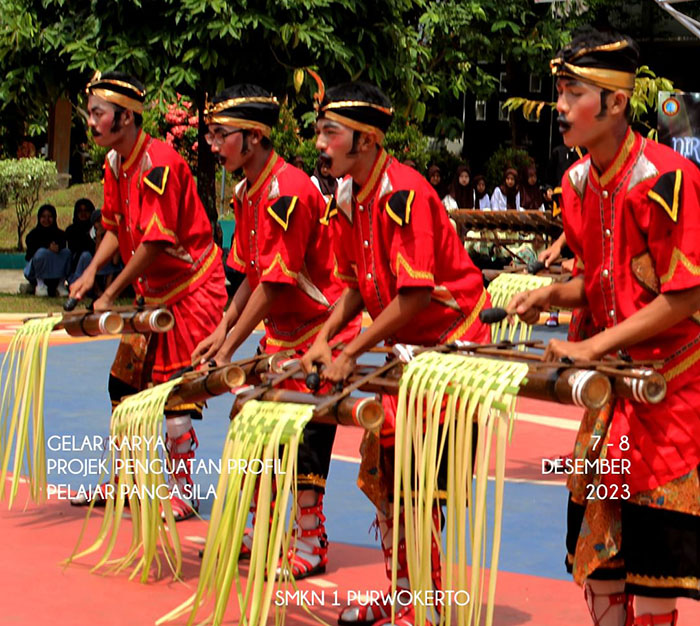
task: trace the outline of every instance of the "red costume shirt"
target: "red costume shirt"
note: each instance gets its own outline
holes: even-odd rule
[[[368,179],[361,189],[355,193],[351,177],[343,180],[337,190],[337,208],[329,209],[329,215],[339,214],[333,221],[336,274],[351,287],[360,291],[370,316],[374,319],[385,309],[403,287],[431,287],[433,291],[430,305],[396,333],[390,342],[430,345],[446,343],[459,339],[489,343],[490,329],[478,319],[478,313],[490,304],[481,273],[473,264],[450,223],[441,201],[430,185],[418,172],[399,163],[381,148]]]
[[[175,327],[166,333],[154,335],[155,353],[151,376],[152,381],[160,384],[191,363],[191,353],[199,342],[211,334],[221,320],[226,300],[225,279],[219,249],[213,242],[211,225],[196,191],[195,181],[187,164],[174,149],[140,131],[135,146],[125,161],[113,150],[106,157],[102,223],[118,237],[122,259],[127,263],[141,242],[168,242],[168,246],[143,273],[136,286],[138,292],[143,295],[147,304],[167,305],[175,317]],[[115,375],[123,379],[119,371],[112,370]]]
[[[578,257],[578,272],[583,274],[586,296],[596,327],[607,328],[618,324],[651,302],[658,293],[671,293],[700,286],[700,172],[695,165],[668,148],[629,131],[610,168],[600,175],[587,156],[567,171],[563,181],[563,213],[567,242]],[[696,315],[626,350],[634,360],[663,360],[662,372],[668,384],[667,398],[659,405],[647,405],[629,401],[618,401],[610,432],[609,458],[630,458],[632,464],[626,480],[633,492],[654,488],[687,473],[700,463],[700,316]],[[620,450],[621,436],[629,436],[630,450]]]
[[[170,244],[154,263],[148,267],[139,279],[138,290],[144,297],[147,304],[172,304],[192,293],[210,277],[220,263],[220,250],[213,242],[211,225],[196,190],[196,185],[188,165],[172,147],[140,131],[135,146],[127,159],[123,159],[113,150],[106,157],[102,222],[106,229],[115,233],[118,237],[122,259],[126,264],[142,242],[165,242]]]
[[[256,181],[243,180],[237,187],[233,198],[236,223],[234,239],[228,263],[231,267],[246,274],[252,291],[262,282],[293,284],[298,288],[278,306],[271,310],[265,322],[265,350],[269,352],[308,347],[328,317],[343,290],[342,282],[333,276],[333,261],[331,235],[326,222],[322,222],[325,208],[324,198],[305,173],[286,162],[273,151]],[[361,321],[359,317],[341,333],[342,340],[351,340],[359,331]]]

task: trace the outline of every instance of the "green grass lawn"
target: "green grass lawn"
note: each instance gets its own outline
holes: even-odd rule
[[[51,190],[42,196],[36,208],[46,203],[54,205],[57,210],[59,227],[64,230],[72,223],[74,205],[77,200],[85,197],[90,199],[94,204],[96,208],[100,208],[103,201],[103,187],[100,182],[74,185],[66,189]],[[0,210],[0,251],[15,252],[17,240],[16,229],[16,218],[13,206],[8,206],[7,208]],[[29,223],[28,230],[24,233],[23,240],[28,232],[36,225],[36,217],[32,217]]]
[[[49,297],[37,297],[33,295],[24,295],[4,294],[0,293],[0,313],[45,313],[54,312],[59,313],[63,312],[63,304],[67,298]],[[133,305],[133,300],[129,298],[120,298],[115,305],[120,307]]]

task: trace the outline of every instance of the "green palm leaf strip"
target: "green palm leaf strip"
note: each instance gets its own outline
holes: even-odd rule
[[[304,428],[312,416],[313,406],[300,404],[248,401],[230,425],[222,453],[221,474],[211,515],[201,567],[197,591],[185,602],[157,621],[158,625],[189,613],[188,624],[194,624],[197,613],[206,605],[212,610],[205,623],[221,624],[231,595],[235,595],[240,615],[239,622],[242,626],[262,626],[268,623],[274,590],[290,583],[290,566],[287,560],[293,521],[295,516],[297,462],[297,452]],[[250,507],[255,497],[257,482],[256,523],[246,584],[242,579],[239,570],[239,557]],[[229,470],[229,460],[258,460],[271,460],[280,472],[256,474]],[[275,613],[275,624],[284,623],[284,609]],[[282,576],[274,582],[280,559]]]
[[[482,623],[482,603],[486,602],[484,624],[492,626],[500,544],[506,452],[509,431],[514,417],[516,394],[528,371],[527,363],[432,352],[424,352],[406,366],[400,383],[398,411],[396,418],[394,485],[393,517],[398,520],[402,509],[405,521],[405,537],[410,586],[415,593],[433,590],[431,574],[431,536],[440,544],[443,587],[447,590],[469,592],[470,601],[448,606],[439,614],[430,615],[434,623],[473,626]],[[489,528],[486,512],[489,463],[493,455],[495,464],[494,517]],[[432,511],[440,497],[446,501],[446,542],[443,550],[439,530],[433,522]],[[447,491],[440,494],[438,490],[437,470],[445,454],[447,458]],[[431,611],[427,603],[415,602],[415,623],[423,624]],[[486,579],[486,538],[489,530],[492,538],[488,583]],[[472,468],[473,423],[479,425],[475,464]],[[392,591],[396,590],[398,559],[395,549],[392,560]],[[400,526],[393,524],[393,545],[398,545]]]
[[[0,379],[2,383],[2,394],[0,404],[0,501],[7,496],[8,508],[11,508],[17,495],[22,472],[26,472],[29,488],[29,497],[35,502],[40,503],[46,499],[47,480],[46,465],[46,449],[44,425],[44,398],[45,376],[50,331],[63,319],[57,316],[30,320],[22,325],[14,335],[0,366]],[[9,471],[13,475],[8,479]]]

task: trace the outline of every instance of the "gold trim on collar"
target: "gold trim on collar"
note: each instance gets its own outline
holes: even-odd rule
[[[271,127],[261,122],[241,118],[237,118],[229,115],[208,115],[206,119],[206,124],[217,124],[229,126],[233,126],[244,129],[256,129],[261,131],[264,136],[269,138],[271,134]]]
[[[273,151],[272,151],[267,163],[253,184],[248,188],[247,193],[249,197],[254,196],[260,189],[271,173],[274,166],[277,162],[279,158],[277,154]]]
[[[242,105],[256,103],[280,105],[275,96],[256,96],[254,97],[241,97],[228,99],[214,104],[208,103],[205,110],[205,115],[212,115],[220,113],[226,109]]]
[[[384,149],[380,147],[378,156],[367,180],[356,196],[357,202],[361,204],[366,200],[373,189],[388,159],[388,154]]]
[[[629,127],[627,133],[627,134],[618,154],[615,158],[613,162],[603,174],[599,178],[599,184],[603,187],[607,186],[618,173],[625,163],[635,143],[635,135]],[[598,178],[594,168],[590,168],[594,172],[594,177]]]
[[[550,63],[552,74],[556,76],[569,76],[608,90],[614,91],[619,89],[631,93],[634,89],[636,75],[633,73],[615,70],[587,67],[581,67],[565,62],[561,59],[553,59]]]
[[[129,156],[122,164],[121,169],[124,171],[126,171],[132,167],[136,160],[142,148],[148,137],[148,136],[143,130],[139,130],[139,134],[136,142]]]
[[[330,120],[337,122],[357,131],[375,134],[377,141],[380,145],[382,144],[385,136],[384,132],[377,127],[367,124],[362,123],[332,111],[324,111],[324,117]]]
[[[142,114],[144,106],[142,102],[111,90],[102,88],[89,88],[88,93],[101,98],[108,102],[113,103],[140,114]]]

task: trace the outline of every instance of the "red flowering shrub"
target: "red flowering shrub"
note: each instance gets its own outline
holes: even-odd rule
[[[197,166],[197,155],[198,143],[197,139],[198,117],[192,114],[192,103],[184,96],[176,93],[176,101],[168,104],[161,103],[144,112],[144,128],[148,133],[174,147],[187,162],[194,171]]]

